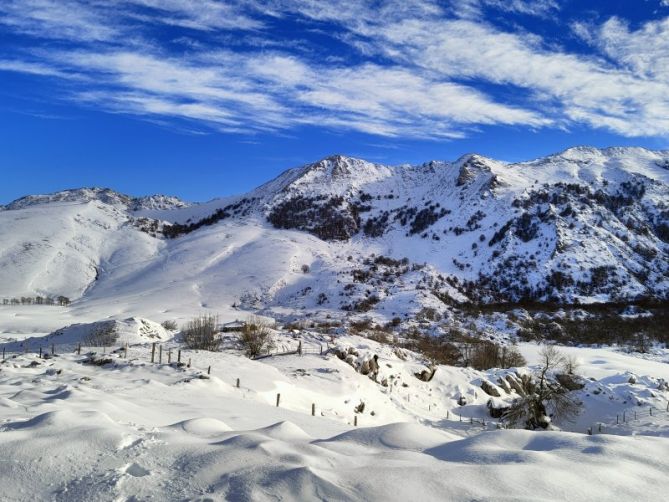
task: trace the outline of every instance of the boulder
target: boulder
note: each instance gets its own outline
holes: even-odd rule
[[[510,408],[509,406],[496,406],[493,400],[494,399],[490,399],[487,404],[490,416],[493,418],[501,418],[504,414],[508,412]]]
[[[431,367],[433,368],[425,369],[419,372],[415,372],[414,374],[418,379],[422,381],[427,382],[431,381],[434,376],[436,372],[436,367]]]
[[[483,391],[490,396],[496,397],[500,397],[500,393],[496,386],[493,384],[485,380],[483,380],[480,386]]]

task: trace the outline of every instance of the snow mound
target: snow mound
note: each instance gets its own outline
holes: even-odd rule
[[[66,350],[71,350],[80,344],[84,347],[121,346],[126,344],[130,345],[164,341],[169,339],[173,336],[158,323],[142,318],[132,317],[124,320],[113,319],[86,323],[77,323],[59,329],[45,336],[27,338],[19,342],[15,341],[4,344],[5,349],[12,351],[27,349],[34,350],[38,347],[43,347],[46,351],[52,344],[61,351]]]
[[[291,422],[287,421],[283,421],[278,423],[277,423],[263,429],[258,430],[257,432],[265,435],[271,438],[284,441],[307,440],[312,438],[298,426]]]
[[[180,429],[189,434],[201,437],[213,437],[232,430],[228,425],[221,421],[213,418],[205,418],[207,417],[187,420],[174,424],[172,427],[176,429]]]
[[[60,329],[50,334],[45,338],[51,343],[73,344],[78,343],[95,345],[96,339],[108,336],[116,338],[116,343],[127,343],[131,344],[165,340],[170,337],[169,333],[159,324],[143,318],[132,317],[124,320],[107,320],[90,323],[74,324]]]
[[[383,426],[357,429],[352,430],[327,440],[327,442],[351,442],[368,447],[398,449],[403,450],[416,450],[420,451],[436,447],[444,443],[456,440],[459,437],[436,429],[413,423],[402,422]]]

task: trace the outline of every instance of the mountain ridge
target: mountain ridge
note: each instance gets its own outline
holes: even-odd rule
[[[462,303],[549,302],[568,304],[638,300],[642,298],[666,299],[669,294],[669,179],[669,153],[632,148],[598,149],[580,147],[524,163],[507,164],[472,153],[451,162],[433,161],[418,165],[385,166],[337,154],[290,170],[250,192],[201,204],[180,206],[172,199],[130,198],[109,190],[60,192],[61,196],[25,198],[0,214],[0,232],[7,237],[0,247],[0,298],[31,294],[64,295],[80,302],[117,300],[125,315],[134,314],[131,297],[153,294],[164,310],[181,302],[193,309],[238,307],[358,313],[372,312],[390,317],[428,306],[442,309]]]

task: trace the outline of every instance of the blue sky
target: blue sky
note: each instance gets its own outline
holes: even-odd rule
[[[454,158],[471,151],[512,162],[556,152],[573,145],[635,145],[658,149],[669,149],[669,0],[376,0],[372,1],[316,0],[1,0],[0,5],[0,173],[0,204],[26,194],[83,186],[108,186],[133,195],[161,192],[196,201],[249,190],[286,169],[336,152],[390,164]]]

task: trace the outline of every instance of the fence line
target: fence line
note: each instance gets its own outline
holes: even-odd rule
[[[35,355],[42,359],[51,359],[62,354],[76,354],[86,358],[80,362],[92,361],[106,361],[105,356],[117,355],[121,359],[140,360],[139,356],[128,355],[130,349],[141,347],[143,355],[149,363],[177,368],[188,368],[201,372],[199,378],[209,378],[212,372],[211,364],[206,368],[196,368],[193,364],[192,352],[200,352],[195,350],[171,347],[163,350],[163,343],[152,342],[151,346],[141,345],[130,346],[126,343],[116,348],[112,345],[108,346],[92,346],[79,343],[47,344],[25,344],[21,347],[21,342],[8,342],[2,349],[2,356],[1,363],[18,356],[27,355]],[[292,354],[324,354],[323,347],[304,348],[300,345],[297,350],[273,353],[263,356],[268,357]],[[316,403],[311,403],[307,412],[316,417]],[[358,414],[354,413],[351,422],[354,426],[358,426]],[[234,387],[242,390],[240,377],[235,379]],[[277,394],[276,407],[280,407],[280,394]],[[172,352],[176,353],[176,361],[172,361]],[[109,357],[108,365],[114,362]],[[8,350],[8,345],[13,347]],[[168,362],[163,362],[164,357]]]
[[[652,406],[625,409],[622,413],[616,415],[616,421],[606,422],[599,421],[585,431],[587,434],[591,435],[595,433],[606,433],[605,428],[608,427],[614,427],[640,420],[642,417],[665,416],[669,415],[669,402],[668,400],[666,409],[657,408]]]
[[[196,368],[193,364],[192,352],[200,351],[170,347],[163,351],[163,343],[152,342],[150,348],[143,345],[130,346],[126,343],[117,348],[113,346],[95,346],[78,343],[56,344],[25,344],[21,347],[8,349],[7,345],[16,347],[22,342],[8,342],[2,349],[2,362],[15,356],[33,354],[44,359],[50,359],[61,354],[70,353],[87,356],[89,360],[94,361],[90,356],[102,356],[115,354],[124,359],[129,359],[129,349],[140,347],[147,353],[146,357],[150,363],[171,366],[177,368],[186,368],[201,371],[201,378],[208,378],[213,370],[210,364],[207,368]],[[596,433],[601,434],[606,433],[606,428],[611,428],[639,420],[646,417],[669,415],[669,401],[666,410],[650,406],[642,408],[629,408],[616,415],[616,421],[605,422],[599,420],[584,433],[591,435]],[[277,356],[298,355],[324,355],[330,350],[329,344],[314,346],[303,346],[301,341],[297,349],[271,352],[252,358],[256,360]],[[472,426],[486,426],[497,423],[498,428],[501,423],[483,418],[467,417],[447,411],[445,419],[452,422],[458,422]],[[235,387],[240,389],[240,379],[237,377]],[[311,414],[315,413],[315,403],[312,403]],[[174,350],[176,361],[172,361],[172,354]]]

